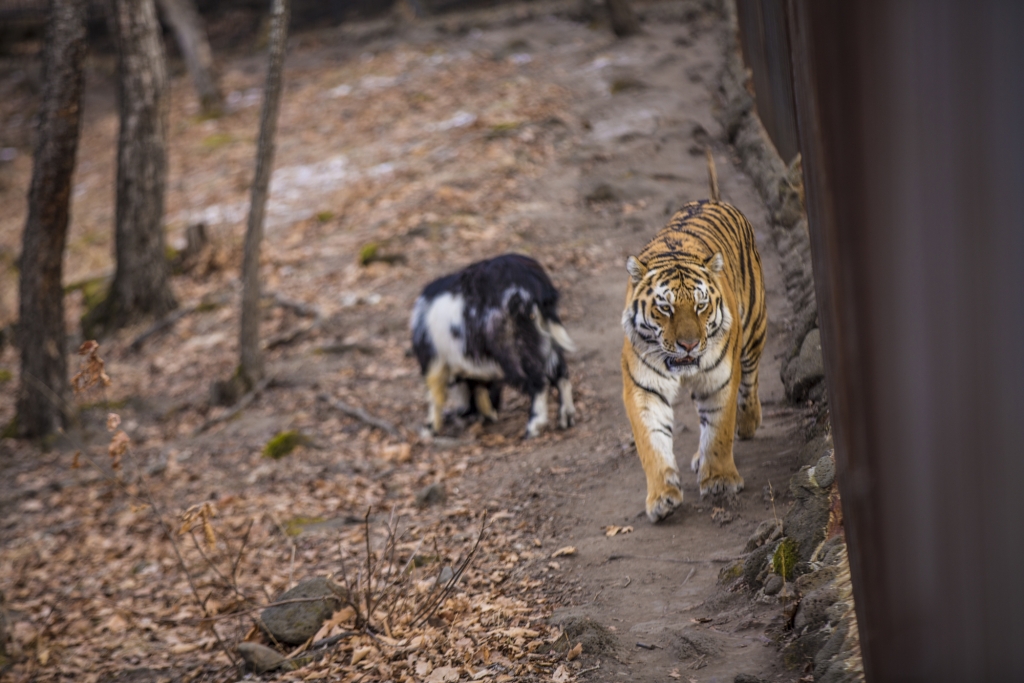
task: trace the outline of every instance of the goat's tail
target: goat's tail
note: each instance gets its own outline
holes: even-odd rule
[[[708,171],[710,195],[711,202],[719,203],[720,199],[717,175],[715,164],[710,147],[705,147]]]
[[[549,330],[554,341],[564,350],[570,353],[576,351],[576,346],[563,326],[557,322],[548,321]]]

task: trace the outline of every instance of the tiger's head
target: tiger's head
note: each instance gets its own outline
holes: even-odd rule
[[[677,375],[689,375],[709,368],[701,361],[720,354],[708,354],[709,349],[715,348],[725,337],[732,323],[732,317],[723,299],[723,291],[718,277],[723,269],[723,258],[719,252],[703,262],[674,259],[670,262],[648,266],[632,256],[626,262],[632,282],[632,292],[622,316],[622,325],[635,350],[651,364]]]

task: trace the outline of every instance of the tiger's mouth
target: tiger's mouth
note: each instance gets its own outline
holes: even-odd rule
[[[698,358],[692,356],[676,357],[675,356],[666,358],[666,364],[669,369],[676,369],[686,367],[694,367],[698,365]]]

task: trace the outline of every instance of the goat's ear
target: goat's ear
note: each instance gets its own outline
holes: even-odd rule
[[[634,256],[629,256],[626,263],[626,268],[634,285],[641,281],[646,274],[648,269]]]
[[[705,266],[713,273],[720,273],[724,267],[724,260],[721,252],[717,252],[705,262]]]

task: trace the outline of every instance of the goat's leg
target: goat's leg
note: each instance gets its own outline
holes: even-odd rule
[[[474,401],[477,411],[488,421],[495,422],[499,419],[495,408],[491,400],[491,392],[489,386],[483,383],[479,383],[474,386]]]
[[[440,433],[443,423],[443,410],[446,400],[450,371],[448,365],[439,359],[434,359],[426,375],[426,382],[428,389],[428,399],[429,403],[428,422],[434,434]]]
[[[559,428],[565,429],[571,426],[575,423],[575,416],[576,412],[573,401],[572,390],[572,385],[568,377],[563,377],[558,380],[557,385],[560,400],[559,415]]]
[[[546,381],[539,391],[531,395],[531,403],[530,418],[527,425],[524,438],[532,438],[538,436],[541,430],[547,425],[548,419],[548,390],[549,386]]]

